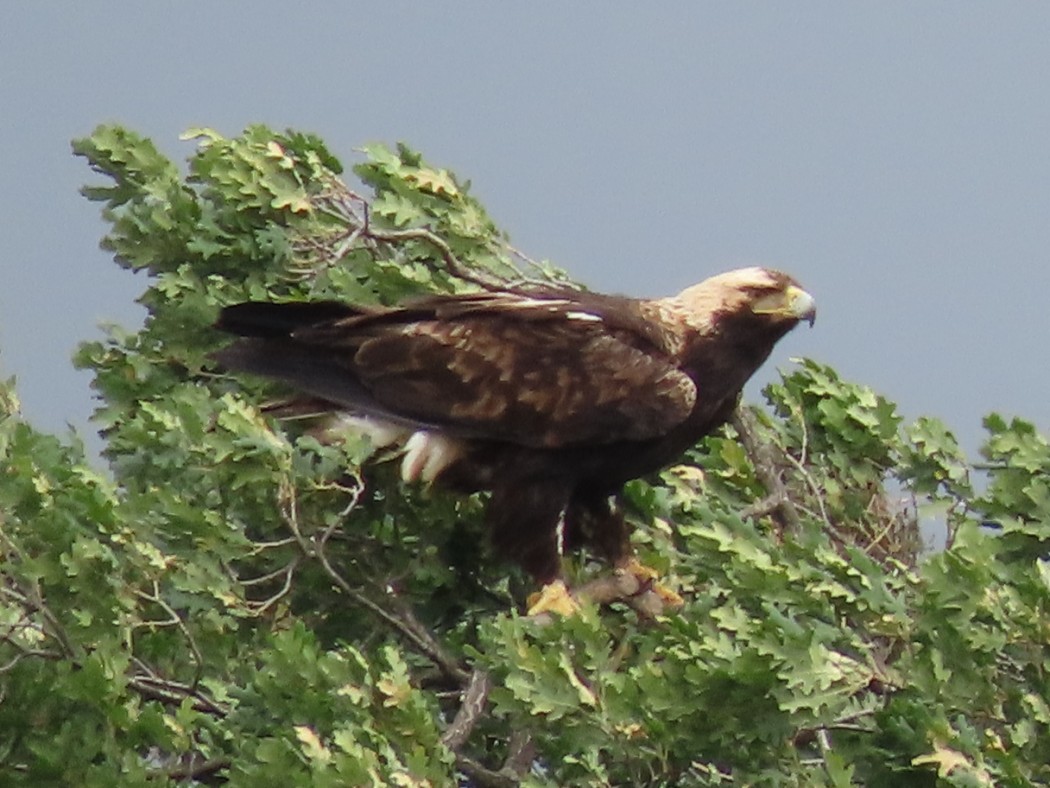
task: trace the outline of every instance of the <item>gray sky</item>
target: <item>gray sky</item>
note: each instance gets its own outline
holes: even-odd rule
[[[899,401],[906,415],[937,414],[973,450],[982,414],[996,409],[1050,428],[1047,301],[1050,277],[1050,5],[1013,3],[491,3],[342,2],[296,6],[268,1],[212,3],[36,2],[7,4],[0,30],[0,372],[17,375],[25,413],[42,429],[83,428],[92,407],[86,375],[72,372],[68,359],[78,340],[97,337],[99,320],[137,326],[143,279],[119,270],[97,246],[105,226],[76,189],[92,176],[68,145],[103,121],[118,121],[145,134],[179,160],[192,149],[177,136],[188,127],[205,125],[231,135],[253,122],[318,132],[347,165],[362,142],[404,140],[466,179],[518,246],[534,257],[549,258],[596,289],[639,295],[665,295],[726,268],[761,262],[794,273],[819,300],[819,321],[782,342],[761,380],[793,356],[809,355]]]

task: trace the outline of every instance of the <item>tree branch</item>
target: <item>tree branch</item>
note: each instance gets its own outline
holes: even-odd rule
[[[150,779],[197,780],[202,777],[221,771],[231,766],[232,760],[227,757],[217,757],[198,761],[195,757],[191,757],[187,763],[164,769],[157,770],[150,773]]]
[[[520,776],[511,772],[504,767],[497,771],[489,769],[468,756],[456,755],[456,767],[481,788],[517,788],[521,780]]]
[[[340,234],[338,244],[333,247],[324,243],[318,244],[315,238],[303,238],[314,249],[322,249],[325,257],[332,264],[342,259],[358,242],[367,241],[376,244],[385,244],[395,248],[407,241],[422,241],[435,249],[440,257],[446,271],[456,278],[469,282],[487,290],[498,290],[506,287],[506,283],[499,279],[472,270],[462,263],[445,240],[428,229],[420,227],[397,230],[388,230],[375,227],[371,222],[370,206],[367,200],[349,189],[338,178],[332,178],[328,190],[315,200],[315,207],[321,212],[333,218],[345,227],[345,232]]]
[[[429,659],[444,673],[462,686],[470,680],[470,674],[455,659],[448,654],[433,635],[418,620],[408,606],[394,597],[398,607],[396,612],[387,609],[353,586],[336,570],[329,560],[326,549],[327,542],[339,525],[335,523],[311,538],[305,536],[299,524],[297,496],[294,486],[285,479],[280,486],[278,495],[282,518],[295,537],[297,543],[306,557],[316,559],[337,587],[357,604],[368,610],[404,637],[412,647]],[[351,492],[352,500],[342,514],[346,515],[357,505],[361,486]],[[388,596],[394,596],[388,588]]]
[[[491,681],[487,672],[476,668],[471,674],[466,686],[463,691],[461,705],[452,722],[441,736],[442,744],[455,752],[467,741],[476,724],[483,714],[486,706],[489,692],[491,688]]]
[[[128,686],[146,698],[156,700],[171,705],[178,705],[187,699],[191,699],[193,708],[220,718],[226,717],[229,713],[229,709],[206,695],[199,690],[184,683],[166,680],[154,675],[147,675],[137,674],[128,677]]]
[[[182,634],[189,648],[195,667],[192,687],[196,687],[200,682],[204,669],[204,660],[196,641],[186,624],[178,613],[161,596],[158,582],[154,579],[152,595],[134,589],[133,594],[143,600],[157,605],[170,617],[166,620],[156,621],[141,621],[132,625],[131,629],[150,627],[160,627],[175,626]]]
[[[738,434],[739,439],[754,467],[758,477],[769,494],[767,501],[776,503],[770,511],[778,514],[784,526],[794,533],[801,531],[801,519],[786,487],[781,480],[778,465],[769,445],[762,442],[758,439],[754,425],[754,417],[746,407],[737,406],[730,422]]]
[[[537,752],[531,733],[523,729],[514,729],[511,733],[508,743],[508,753],[500,772],[504,774],[512,774],[520,779],[527,774],[536,758]]]

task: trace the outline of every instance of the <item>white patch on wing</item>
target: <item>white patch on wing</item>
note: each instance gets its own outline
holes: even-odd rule
[[[465,450],[461,442],[438,433],[420,430],[413,433],[405,443],[405,454],[402,460],[401,475],[403,481],[408,482],[421,481],[428,484],[434,481],[438,475],[462,456]]]
[[[565,313],[566,319],[575,320],[597,322],[601,322],[602,318],[599,316],[591,313],[580,311],[569,311]]]
[[[567,305],[572,302],[562,299],[529,298],[525,297],[512,296],[500,307],[510,309],[532,309],[537,308],[542,309],[553,310],[557,307]]]

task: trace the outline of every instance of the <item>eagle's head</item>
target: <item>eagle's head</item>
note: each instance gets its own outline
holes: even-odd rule
[[[721,333],[731,325],[781,336],[801,321],[813,324],[816,314],[815,300],[791,276],[779,271],[761,267],[748,267],[719,274],[686,289],[673,299],[682,311],[686,323],[702,334]]]

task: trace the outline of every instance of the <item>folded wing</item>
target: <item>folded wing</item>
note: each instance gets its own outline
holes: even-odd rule
[[[243,304],[225,309],[217,326],[244,337],[217,354],[220,362],[231,369],[278,378],[298,389],[344,409],[413,426],[442,430],[452,435],[547,448],[644,440],[660,436],[687,418],[697,400],[696,386],[651,339],[627,328],[631,322],[582,305],[569,294],[535,296],[502,293],[435,297],[400,308],[363,310],[331,302],[311,304]]]

